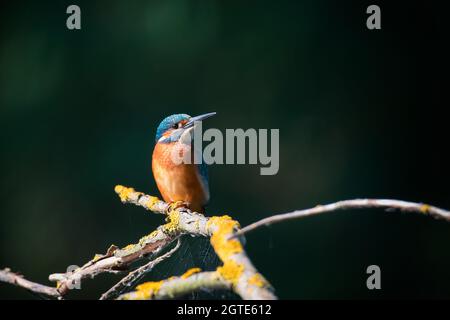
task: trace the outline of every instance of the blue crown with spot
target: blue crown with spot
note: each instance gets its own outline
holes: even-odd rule
[[[179,122],[183,120],[188,120],[192,117],[186,114],[175,114],[167,117],[163,120],[162,120],[157,129],[155,139],[157,143],[164,133],[175,125]]]

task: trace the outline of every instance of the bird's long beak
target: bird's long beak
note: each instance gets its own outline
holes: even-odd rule
[[[217,112],[212,112],[210,113],[209,113],[193,117],[192,116],[189,120],[183,127],[185,129],[192,127],[193,127],[195,122],[202,121],[210,117],[215,115],[216,113]]]

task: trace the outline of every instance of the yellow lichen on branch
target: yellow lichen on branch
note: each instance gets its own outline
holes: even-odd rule
[[[213,290],[232,290],[244,299],[277,299],[269,283],[256,269],[244,250],[239,236],[257,228],[279,222],[346,209],[379,208],[426,214],[450,221],[450,211],[427,204],[388,199],[360,199],[346,200],[265,218],[239,230],[239,223],[228,216],[214,217],[206,217],[201,213],[190,211],[184,202],[168,203],[128,187],[117,185],[115,191],[123,203],[131,203],[167,217],[167,223],[157,228],[154,232],[141,238],[137,244],[128,245],[122,249],[112,245],[105,254],[97,255],[82,267],[70,272],[50,274],[49,280],[56,283],[56,288],[42,285],[29,281],[7,269],[0,270],[0,282],[6,282],[50,297],[61,298],[70,290],[70,284],[74,281],[90,278],[105,272],[123,272],[131,264],[151,254],[155,254],[163,249],[174,240],[185,234],[196,236],[210,237],[212,247],[223,263],[216,271],[202,271],[198,268],[189,269],[183,275],[154,282],[147,282],[136,287],[136,290],[119,296],[118,299],[159,299],[179,297],[191,292],[205,288]],[[108,298],[120,293],[116,288],[133,285],[134,275],[146,273],[158,262],[170,256],[169,252],[151,261],[147,264],[133,271],[102,296]]]
[[[135,244],[129,244],[127,245],[123,248],[120,250],[129,251],[135,247]]]
[[[186,279],[187,278],[194,274],[201,272],[201,269],[199,268],[192,268],[188,270],[182,275],[181,276],[182,279]]]
[[[125,187],[121,185],[117,185],[115,188],[115,192],[119,195],[121,201],[124,202],[128,201],[131,193],[132,194],[136,193],[136,192],[133,188]]]
[[[260,287],[268,286],[268,282],[267,281],[261,274],[257,273],[256,273],[248,279],[248,284],[250,285],[254,285]]]
[[[236,239],[228,239],[233,234],[234,230],[239,227],[239,223],[231,218],[232,217],[226,215],[219,217],[211,217],[208,222],[208,229],[215,228],[212,232],[211,239],[211,244],[216,252],[220,259],[224,262],[233,254],[242,252],[243,250],[242,244]]]
[[[238,222],[234,220],[229,216],[225,215],[220,217],[211,217],[208,222],[208,228],[213,230],[211,237],[211,244],[216,253],[223,262],[223,266],[217,268],[218,273],[225,279],[230,282],[235,286],[244,270],[244,266],[229,258],[232,256],[243,251],[243,247],[239,240],[235,239],[229,239],[230,237],[239,226]]]
[[[427,214],[429,212],[430,206],[426,204],[423,204],[420,208],[420,210],[422,213]]]
[[[99,260],[105,256],[100,254],[95,254],[92,260],[90,261],[95,262]]]
[[[223,264],[212,272],[202,272],[197,268],[191,269],[181,276],[164,280],[157,283],[162,286],[159,291],[154,290],[154,282],[147,285],[151,287],[142,287],[129,295],[123,295],[127,299],[140,299],[144,297],[151,299],[159,299],[163,297],[172,297],[187,288],[180,282],[185,280],[191,289],[199,288],[205,285],[211,287],[215,286],[232,288],[237,294],[246,299],[272,299],[276,298],[271,291],[267,290],[270,286],[266,280],[258,273],[247,256],[240,240],[234,236],[240,227],[239,223],[228,215],[208,217],[188,209],[185,203],[180,201],[171,203],[166,203],[156,198],[137,192],[132,188],[117,186],[116,191],[123,202],[136,204],[154,212],[166,214],[166,223],[156,230],[170,237],[175,237],[184,234],[193,234],[210,237],[211,245]],[[146,296],[140,291],[147,290]]]
[[[169,234],[173,234],[177,232],[179,228],[180,213],[178,211],[174,210],[168,213],[167,220],[169,222],[164,225],[163,226],[164,231]]]
[[[234,286],[236,286],[244,270],[244,266],[241,264],[239,264],[232,260],[231,260],[224,262],[223,266],[221,266],[217,268],[217,272],[225,279],[230,282]]]
[[[162,201],[158,198],[154,196],[145,195],[144,193],[136,191],[134,188],[122,186],[123,185],[116,185],[114,190],[118,195],[121,201],[121,202],[125,203],[130,202],[142,206],[148,210],[161,213],[162,209],[161,205],[166,205],[166,203]]]
[[[214,289],[222,289],[227,290],[231,289],[230,283],[224,280],[216,271],[208,272],[200,272],[200,269],[196,268],[188,269],[182,276],[173,277],[157,282],[148,282],[136,287],[136,290],[119,296],[119,299],[124,300],[135,300],[158,299],[163,299],[180,297],[203,288]]]
[[[164,281],[159,281],[155,282],[146,282],[137,286],[136,288],[135,297],[137,299],[141,299],[143,300],[150,299],[155,295],[156,295]]]
[[[159,202],[161,200],[158,198],[153,196],[149,196],[149,197],[148,201],[145,204],[145,206],[149,209],[153,208],[155,205],[155,204]]]

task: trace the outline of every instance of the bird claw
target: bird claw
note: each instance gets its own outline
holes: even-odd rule
[[[176,210],[185,212],[188,210],[189,204],[188,202],[182,201],[175,201],[170,203],[167,209],[167,213],[169,213]]]

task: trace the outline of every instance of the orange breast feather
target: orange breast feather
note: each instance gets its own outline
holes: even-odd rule
[[[193,164],[176,164],[172,161],[171,154],[176,142],[171,143],[157,143],[154,149],[152,159],[152,171],[159,190],[163,198],[166,202],[183,201],[188,203],[191,210],[203,212],[203,208],[207,203],[209,199],[209,191],[202,181],[197,165]]]

